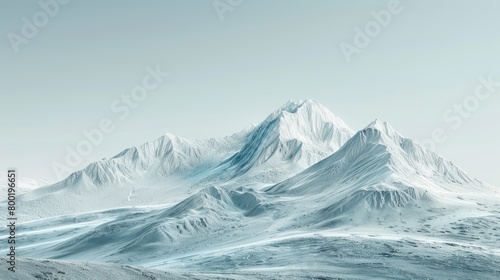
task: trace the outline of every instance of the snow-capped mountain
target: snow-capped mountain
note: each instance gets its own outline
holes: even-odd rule
[[[375,120],[364,129],[355,134],[339,151],[299,174],[283,182],[269,188],[268,193],[287,193],[292,194],[317,193],[342,186],[366,187],[374,187],[386,184],[410,186],[428,190],[437,189],[453,190],[483,186],[481,182],[468,176],[465,172],[451,162],[444,159],[435,153],[420,146],[410,139],[404,138],[393,128],[388,123]]]
[[[435,153],[420,146],[410,139],[404,138],[387,123],[376,120],[357,133],[337,152],[300,173],[264,190],[268,194],[280,197],[289,197],[302,200],[312,200],[313,202],[304,204],[301,211],[308,217],[302,216],[302,222],[309,225],[336,225],[355,220],[370,219],[376,212],[391,216],[407,210],[417,216],[418,208],[426,211],[435,207],[452,207],[448,204],[461,204],[457,196],[462,193],[481,192],[489,191],[490,187],[466,174],[463,170]]]
[[[290,101],[274,112],[259,125],[254,130],[247,139],[242,149],[222,164],[229,171],[234,171],[233,176],[241,175],[254,167],[262,165],[268,162],[272,165],[284,161],[298,164],[302,168],[308,167],[329,155],[340,148],[353,134],[352,130],[338,117],[316,101],[307,100],[296,102]]]
[[[154,141],[146,143],[140,146],[127,149],[110,159],[97,162],[91,164],[84,169],[74,173],[68,179],[72,184],[76,183],[80,180],[84,180],[97,186],[105,184],[115,184],[120,185],[133,182],[135,179],[148,176],[157,178],[174,176],[181,177],[189,177],[195,175],[210,167],[230,154],[239,149],[241,143],[247,136],[250,130],[249,128],[231,136],[218,139],[211,139],[202,141],[185,139],[169,134],[162,136]]]
[[[202,140],[189,140],[168,134],[138,147],[130,148],[109,159],[105,159],[91,164],[85,168],[74,173],[64,180],[49,186],[34,191],[20,197],[26,205],[20,211],[27,219],[82,212],[126,206],[160,204],[168,203],[181,200],[192,190],[191,188],[199,175],[213,167],[238,150],[252,128],[251,127],[225,138]],[[57,207],[47,207],[47,205],[57,205]]]
[[[395,279],[445,279],[441,271],[428,269],[435,266],[448,268],[451,264],[463,268],[452,276],[457,279],[472,279],[479,272],[488,279],[497,279],[500,254],[498,249],[500,214],[498,190],[471,177],[453,163],[403,137],[388,124],[376,120],[354,135],[344,122],[315,101],[289,102],[274,112],[260,124],[227,138],[195,141],[167,135],[155,141],[126,150],[111,159],[92,164],[59,183],[39,189],[19,197],[22,204],[19,215],[33,220],[21,224],[20,251],[26,257],[108,262],[194,273],[216,273],[223,270],[225,275],[246,273],[256,279],[295,279],[302,275],[308,279],[314,274],[319,279],[332,276],[346,278],[362,270],[367,279],[388,279],[387,275],[395,275]]]
[[[83,169],[72,174],[63,181],[30,193],[22,197],[28,207],[23,210],[28,217],[34,216],[38,218],[61,214],[65,214],[125,206],[159,204],[180,201],[188,194],[214,183],[223,184],[230,180],[243,182],[247,185],[258,185],[276,183],[297,173],[335,152],[353,135],[352,131],[342,120],[316,101],[307,100],[296,102],[290,101],[272,113],[260,124],[255,127],[251,126],[240,132],[224,138],[204,140],[190,140],[167,134],[154,141],[125,150],[112,158],[93,163]],[[63,200],[64,207],[50,208],[43,206]],[[42,213],[49,210],[30,210],[35,209],[50,209],[50,212]]]

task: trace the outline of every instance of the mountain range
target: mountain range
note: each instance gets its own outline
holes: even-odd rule
[[[390,124],[376,120],[357,132],[316,100],[289,101],[258,124],[226,137],[203,140],[190,140],[167,134],[151,142],[125,150],[112,158],[93,163],[60,182],[30,191],[20,196],[21,235],[20,250],[24,256],[37,259],[55,259],[114,263],[208,276],[215,273],[259,279],[287,279],[317,277],[321,279],[349,278],[358,279],[449,279],[456,278],[495,279],[499,274],[500,209],[498,189],[469,175],[455,164],[398,133]]]

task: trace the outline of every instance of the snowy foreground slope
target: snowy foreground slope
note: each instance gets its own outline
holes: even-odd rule
[[[72,175],[63,182],[36,190],[20,197],[25,218],[19,228],[19,255],[27,258],[65,260],[60,261],[23,260],[18,268],[31,278],[38,265],[53,273],[60,269],[68,274],[57,279],[80,279],[73,276],[101,279],[106,272],[112,275],[129,274],[129,279],[246,279],[500,279],[500,194],[498,189],[473,178],[451,162],[403,137],[388,124],[376,120],[355,135],[343,121],[315,101],[289,102],[273,113],[262,123],[229,137],[204,141],[191,141],[172,136],[125,151],[110,160],[102,161]],[[97,274],[80,274],[89,264]],[[163,274],[147,269],[159,269],[173,274]],[[122,265],[141,267],[132,269]]]
[[[249,273],[241,275],[221,274],[215,274],[174,273],[163,271],[122,265],[82,262],[58,261],[50,260],[21,259],[18,264],[20,268],[15,274],[7,271],[4,267],[0,268],[1,275],[1,279],[18,280],[48,280],[69,279],[73,280],[106,279],[134,280],[138,279],[155,280],[159,279],[178,280],[215,280],[232,279],[236,280],[253,279],[288,279],[289,274],[277,274],[267,275],[264,273]],[[7,261],[3,258],[0,258],[1,263]]]

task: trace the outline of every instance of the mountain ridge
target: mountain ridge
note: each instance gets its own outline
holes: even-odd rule
[[[277,183],[284,178],[294,174],[326,157],[335,151],[353,135],[352,130],[338,117],[316,101],[306,100],[297,102],[289,101],[266,117],[259,125],[249,127],[230,136],[200,140],[189,140],[170,134],[166,134],[152,141],[126,149],[111,158],[92,163],[81,170],[75,172],[62,181],[26,194],[21,198],[33,208],[42,208],[43,204],[63,199],[67,201],[77,200],[79,205],[87,205],[81,211],[99,210],[110,207],[151,204],[178,201],[190,193],[214,183],[225,183],[235,178],[255,184]],[[96,191],[100,193],[100,197],[97,201],[93,195]],[[78,212],[78,206],[68,208]],[[54,215],[61,210],[42,215]]]
[[[484,183],[470,177],[462,170],[451,162],[446,160],[435,153],[420,146],[410,139],[404,137],[387,123],[376,120],[358,132],[338,151],[330,156],[298,174],[276,185],[269,187],[266,191],[282,193],[290,192],[295,193],[305,191],[311,188],[296,188],[291,186],[307,179],[308,182],[319,180],[315,187],[320,190],[326,188],[326,184],[347,184],[368,186],[385,182],[386,180],[399,179],[403,181],[408,181],[417,178],[418,184],[424,184],[431,183],[435,186],[441,183],[449,183],[468,184],[484,186]],[[433,183],[431,179],[441,180]],[[287,186],[288,182],[292,185]]]
[[[367,279],[384,279],[393,274],[399,279],[444,279],[451,265],[459,267],[453,277],[459,279],[472,279],[480,272],[488,277],[498,274],[497,266],[500,254],[497,246],[500,235],[496,230],[500,224],[499,193],[473,178],[451,162],[404,137],[388,123],[376,120],[357,132],[337,149],[331,141],[343,141],[343,137],[335,137],[328,123],[343,136],[342,124],[311,101],[287,103],[271,114],[260,124],[237,137],[224,140],[194,141],[167,135],[149,143],[124,151],[110,160],[109,167],[104,160],[87,167],[90,177],[81,170],[69,177],[65,184],[42,188],[19,197],[21,207],[17,213],[23,218],[19,254],[28,257],[85,261],[89,260],[191,272],[288,272],[284,279],[294,279],[303,266],[305,279],[311,278],[311,267],[321,279],[334,275],[348,278],[362,270]],[[315,162],[306,160],[311,147],[319,154],[326,148],[334,152]],[[239,154],[248,156],[248,160],[231,162]],[[437,265],[444,270],[432,270]],[[291,146],[282,146],[290,140]]]

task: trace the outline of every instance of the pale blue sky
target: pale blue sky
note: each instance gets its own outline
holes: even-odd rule
[[[444,113],[473,93],[480,77],[492,74],[500,82],[500,1],[401,1],[402,11],[358,54],[348,64],[339,47],[340,42],[353,43],[356,26],[362,28],[373,19],[371,11],[385,9],[389,1],[372,1],[244,0],[220,21],[211,1],[104,1],[74,0],[63,6],[29,42],[19,46],[19,53],[15,53],[8,39],[9,31],[20,35],[24,17],[30,19],[41,9],[37,1],[18,0],[14,1],[0,0],[0,82],[1,106],[0,168],[17,167],[21,176],[56,180],[50,164],[54,161],[64,162],[66,145],[75,146],[83,138],[82,130],[96,128],[102,118],[111,118],[117,127],[76,169],[82,168],[90,162],[114,155],[128,147],[152,140],[167,132],[183,137],[196,139],[223,136],[239,131],[250,123],[260,122],[273,110],[290,99],[316,99],[342,118],[355,130],[359,130],[376,118],[388,121],[405,136],[421,140],[429,137],[434,129],[442,127],[449,138],[435,150],[481,180],[500,186],[497,170],[500,165],[498,143],[500,128],[496,123],[500,118],[500,88],[486,100],[455,130],[443,118]],[[156,65],[171,73],[169,77],[122,121],[109,109],[112,102],[142,82],[147,67]]]

